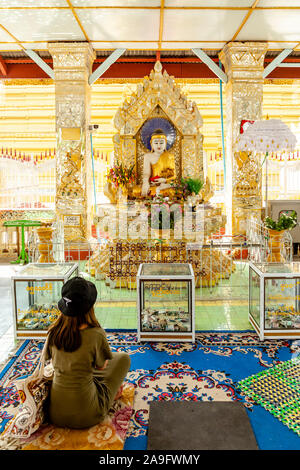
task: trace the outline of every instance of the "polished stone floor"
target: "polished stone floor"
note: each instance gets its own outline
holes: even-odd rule
[[[211,288],[197,288],[195,294],[195,330],[248,330],[252,328],[248,320],[248,277],[249,269],[247,263],[236,262],[236,271],[227,279],[220,279],[217,285]],[[97,302],[96,307],[96,315],[102,326],[107,329],[137,329],[136,289],[131,290],[119,288],[112,289],[106,286],[104,281],[96,281],[97,288],[101,302]]]
[[[16,274],[17,274],[20,269],[20,266],[14,265],[0,265],[0,364],[5,361],[8,355],[13,348],[16,344],[14,339],[13,322],[12,302],[11,291],[11,277]]]
[[[220,280],[219,285],[211,289],[196,289],[195,318],[195,328],[200,331],[215,330],[227,330],[236,331],[253,329],[248,320],[248,266],[242,262],[230,279]],[[96,281],[98,293],[98,299],[95,310],[97,317],[103,328],[113,330],[120,329],[137,330],[136,291],[124,289],[109,289],[103,281]],[[16,343],[14,339],[12,298],[11,293],[11,277],[16,274],[22,267],[17,265],[7,264],[1,264],[0,270],[0,364],[4,362]]]
[[[196,330],[248,330],[253,328],[248,320],[248,301],[233,301],[227,300],[225,301],[217,301],[205,302],[197,301],[195,308],[195,326]],[[120,302],[106,302],[102,304],[99,302],[96,306],[96,315],[103,328],[108,329],[137,329],[137,312],[135,302],[127,302],[125,306]]]

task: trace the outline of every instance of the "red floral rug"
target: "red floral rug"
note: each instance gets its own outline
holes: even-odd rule
[[[134,394],[135,390],[134,386],[130,384],[125,384],[122,395],[114,404],[107,417],[102,423],[87,429],[81,430],[76,430],[64,428],[60,428],[53,425],[47,425],[41,428],[35,433],[21,446],[21,450],[123,450],[128,425],[132,415]]]
[[[115,401],[106,418],[102,423],[86,429],[78,430],[57,427],[50,424],[45,424],[30,437],[25,440],[6,438],[5,429],[17,411],[20,400],[15,385],[16,381],[31,374],[35,368],[40,357],[43,342],[35,340],[25,340],[0,372],[0,450],[119,450],[123,450],[127,431],[133,412],[133,405],[135,390],[135,385],[128,382],[124,383],[122,396]]]

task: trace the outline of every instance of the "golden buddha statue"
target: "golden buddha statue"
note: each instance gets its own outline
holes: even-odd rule
[[[167,138],[163,131],[158,129],[152,133],[150,142],[151,146],[151,152],[144,154],[143,158],[144,162],[142,180],[142,186],[135,186],[131,194],[135,197],[159,196],[157,195],[173,197],[174,191],[171,187],[170,182],[175,180],[176,177],[175,172],[175,160],[174,155],[166,150],[167,144]]]

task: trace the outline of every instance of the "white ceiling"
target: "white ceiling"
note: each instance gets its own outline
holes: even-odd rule
[[[0,51],[23,50],[21,49],[47,50],[47,41],[90,41],[95,50],[112,49],[119,47],[137,50],[184,50],[194,48],[201,48],[205,50],[221,50],[228,41],[268,41],[269,50],[280,50],[288,48],[300,50],[300,0],[85,0],[0,0]]]

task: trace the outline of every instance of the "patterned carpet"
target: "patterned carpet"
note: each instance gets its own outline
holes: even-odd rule
[[[87,429],[78,430],[74,429],[60,428],[50,424],[44,425],[36,432],[21,446],[21,450],[96,450],[100,451],[109,450],[123,450],[125,440],[129,422],[132,415],[132,408],[134,397],[134,387],[127,383],[124,387],[122,395],[113,405],[104,421]]]
[[[113,351],[125,351],[131,355],[131,368],[126,379],[129,384],[133,384],[135,388],[134,410],[127,433],[124,449],[147,449],[147,432],[150,400],[241,401],[245,406],[260,449],[271,450],[300,450],[300,440],[297,434],[291,430],[261,406],[257,404],[238,387],[238,382],[245,378],[266,370],[284,361],[288,361],[299,354],[299,341],[273,340],[260,342],[256,334],[252,332],[219,333],[197,333],[195,343],[138,343],[136,333],[118,333],[106,333]],[[0,433],[11,418],[17,405],[17,397],[12,382],[32,372],[35,366],[42,346],[42,342],[26,340],[0,374]]]

